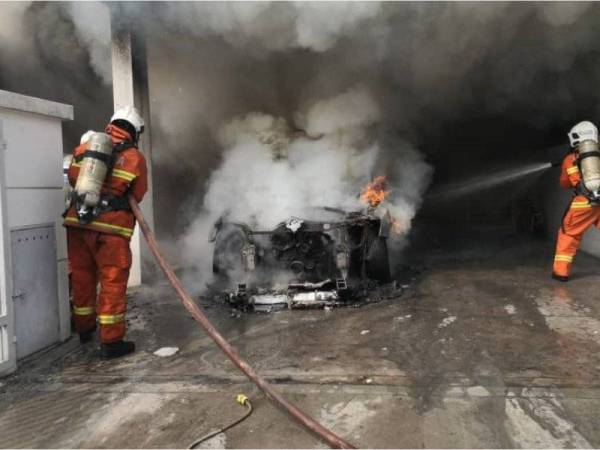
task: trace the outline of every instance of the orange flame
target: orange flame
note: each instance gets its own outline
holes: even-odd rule
[[[387,189],[387,180],[386,176],[377,176],[373,181],[365,186],[362,191],[360,197],[361,201],[372,207],[377,207],[381,202],[387,198],[391,191]],[[404,227],[400,220],[390,215],[392,233],[399,235],[402,234]]]
[[[372,208],[378,205],[388,196],[391,191],[386,189],[387,187],[387,178],[384,176],[377,176],[373,181],[363,188],[360,198],[362,202],[368,203]]]

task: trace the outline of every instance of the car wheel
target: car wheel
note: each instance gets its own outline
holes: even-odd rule
[[[246,237],[243,231],[238,227],[230,225],[225,225],[220,231],[216,237],[213,255],[213,273],[228,278],[230,274],[243,272],[242,254],[242,250],[246,242]]]

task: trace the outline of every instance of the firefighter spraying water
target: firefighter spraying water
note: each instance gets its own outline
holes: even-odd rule
[[[558,234],[552,277],[557,280],[564,282],[569,280],[572,264],[584,234],[590,227],[595,226],[600,229],[600,153],[598,143],[598,129],[594,124],[588,121],[583,121],[574,126],[568,134],[572,150],[564,159],[561,170],[560,181],[561,187],[572,190],[573,196],[563,218]]]

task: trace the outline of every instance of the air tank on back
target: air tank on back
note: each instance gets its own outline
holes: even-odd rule
[[[585,188],[593,193],[598,197],[600,188],[600,152],[598,143],[592,140],[587,140],[580,143],[578,147],[581,172],[582,181]]]
[[[113,151],[113,147],[111,137],[104,133],[93,133],[88,141],[86,150],[81,165],[75,188],[76,208],[77,214],[81,222],[88,222],[92,219],[93,211],[100,201],[101,190],[107,174],[109,162]]]

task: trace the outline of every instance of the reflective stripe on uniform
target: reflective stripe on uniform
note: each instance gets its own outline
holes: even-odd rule
[[[74,305],[73,310],[74,314],[80,316],[92,315],[95,311],[95,307],[75,307]]]
[[[573,166],[566,169],[568,175],[573,175],[571,174],[577,173],[579,172],[579,168],[577,166]]]
[[[130,238],[133,234],[134,229],[114,225],[98,221],[93,221],[85,225],[90,225],[102,228],[113,231],[123,236]],[[64,222],[70,223],[79,224],[79,220],[74,217],[66,217]]]
[[[555,261],[570,262],[574,261],[573,260],[573,256],[564,254],[557,254],[555,257]]]
[[[112,174],[115,177],[123,179],[130,182],[134,180],[137,176],[136,174],[124,170],[118,169],[113,169]]]
[[[571,209],[580,209],[591,208],[592,205],[591,205],[589,201],[585,200],[586,201],[573,201],[571,204]]]
[[[119,323],[124,321],[124,314],[122,313],[120,314],[111,315],[109,314],[102,314],[98,315],[98,322],[102,325],[110,325]]]

